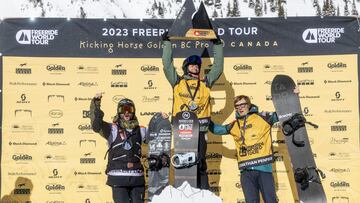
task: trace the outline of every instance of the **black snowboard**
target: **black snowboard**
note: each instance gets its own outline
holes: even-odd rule
[[[277,114],[282,127],[283,132],[285,136],[285,140],[289,154],[296,183],[297,191],[299,198],[296,202],[313,203],[326,202],[326,196],[321,182],[320,177],[325,178],[325,175],[320,171],[318,171],[311,148],[304,122],[306,121],[303,115],[298,94],[294,93],[294,90],[296,86],[293,80],[289,76],[283,75],[276,75],[272,82],[271,89],[272,100]]]
[[[175,118],[173,118],[173,124],[174,146],[174,154],[172,157],[172,163],[174,167],[174,187],[180,187],[185,180],[193,187],[197,187],[197,167],[196,162],[198,151],[199,129],[199,122],[197,117],[195,113],[186,111],[184,111],[176,114]],[[175,157],[184,157],[188,160],[185,160],[194,163],[189,165],[185,165],[182,167],[176,167],[176,164],[174,166],[174,162],[178,163],[179,159]],[[188,155],[195,154],[195,161],[193,156]]]
[[[160,194],[163,189],[169,184],[169,171],[170,159],[171,137],[171,124],[169,120],[162,117],[161,113],[156,113],[151,119],[149,123],[148,130],[148,163],[149,167],[148,176],[148,199],[151,200],[154,195]]]

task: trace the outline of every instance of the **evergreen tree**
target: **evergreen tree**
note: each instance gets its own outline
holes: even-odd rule
[[[253,11],[255,11],[255,15],[258,16],[262,16],[263,14],[262,9],[262,5],[259,0],[256,0],[255,6],[255,10]]]
[[[84,7],[80,7],[80,18],[84,18],[82,19],[86,18],[86,14],[83,8]]]
[[[349,2],[345,1],[344,12],[344,16],[348,16],[350,13],[349,14],[348,4],[347,3]]]
[[[233,5],[232,16],[235,17],[239,17],[240,15],[239,7],[238,4],[238,0],[233,0]]]
[[[316,14],[317,16],[321,16],[322,14],[321,9],[319,3],[317,3],[316,6]]]
[[[227,8],[227,12],[226,17],[232,17],[232,13],[230,3],[230,1],[228,1]]]
[[[266,16],[267,13],[267,4],[264,0],[264,12]]]
[[[255,6],[255,4],[253,0],[250,0],[248,6],[250,8],[254,8]]]
[[[355,16],[359,15],[359,14],[356,7],[355,0],[353,0],[352,7],[351,15],[355,15]]]
[[[218,16],[218,14],[215,8],[214,11],[212,15],[213,18],[217,18]]]
[[[278,0],[278,17],[285,17],[285,11],[283,5],[281,4],[281,0]]]

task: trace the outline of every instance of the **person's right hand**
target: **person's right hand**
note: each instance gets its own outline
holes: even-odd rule
[[[101,99],[103,94],[105,93],[103,92],[99,92],[101,93],[96,93],[94,97],[95,98],[97,99]]]
[[[162,37],[162,41],[170,41],[170,39],[168,35],[168,31],[166,31],[160,36]]]

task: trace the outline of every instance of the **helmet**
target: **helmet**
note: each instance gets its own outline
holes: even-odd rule
[[[135,105],[133,101],[129,99],[125,98],[123,99],[121,99],[118,103],[117,112],[118,114],[125,113],[127,110],[130,114],[131,113],[135,114]]]
[[[199,69],[200,70],[202,62],[201,57],[197,55],[192,55],[188,57],[184,60],[182,68],[183,68],[183,71],[185,75],[188,73],[188,65],[192,64],[197,65],[198,65]]]

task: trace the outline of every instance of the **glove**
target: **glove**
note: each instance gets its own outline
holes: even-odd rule
[[[160,36],[162,37],[162,41],[170,41],[168,34],[168,31],[166,31]]]

